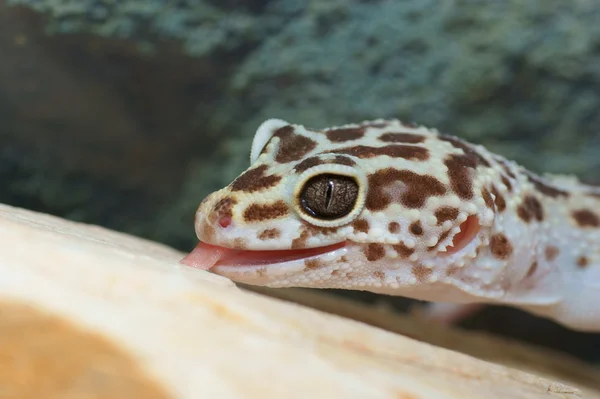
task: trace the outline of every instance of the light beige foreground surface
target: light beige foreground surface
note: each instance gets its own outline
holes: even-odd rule
[[[240,289],[226,279],[178,265],[182,254],[159,245],[102,229],[0,205],[0,398],[196,398],[385,398],[406,399],[429,398],[599,398],[600,373],[570,359],[559,359],[568,374],[547,365],[557,363],[555,355],[527,349],[520,355],[530,361],[523,369],[536,370],[534,362],[548,379],[484,361],[357,322]],[[483,343],[463,333],[432,328],[440,336],[446,336],[465,348]],[[397,324],[419,336],[422,324],[401,318],[393,320],[389,314],[381,324],[393,330]],[[339,312],[365,319],[362,308],[342,305]],[[497,342],[494,350],[501,352],[504,344],[510,352],[510,344]],[[312,295],[313,306],[319,306],[319,297]]]

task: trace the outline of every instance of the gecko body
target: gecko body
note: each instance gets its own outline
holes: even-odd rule
[[[600,332],[600,188],[588,186],[568,176],[540,176],[480,146],[426,127],[402,124],[399,120],[376,120],[317,130],[275,119],[264,122],[255,133],[251,151],[251,166],[226,187],[206,197],[196,212],[195,229],[202,248],[201,255],[186,261],[239,282],[274,287],[301,287],[354,289],[431,301],[467,305],[486,303],[514,306],[551,319],[577,330]]]

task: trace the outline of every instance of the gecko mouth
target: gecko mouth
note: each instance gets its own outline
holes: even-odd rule
[[[191,267],[207,270],[218,266],[231,267],[265,266],[267,265],[278,264],[300,260],[304,260],[335,251],[346,246],[345,242],[335,244],[321,247],[305,249],[279,250],[240,250],[208,244],[200,241],[196,247],[186,257],[181,260],[181,263]]]

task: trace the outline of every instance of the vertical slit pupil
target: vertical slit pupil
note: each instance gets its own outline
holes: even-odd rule
[[[326,199],[325,203],[326,209],[330,209],[333,196],[334,185],[335,183],[331,180],[330,179],[327,183]]]
[[[327,220],[337,219],[348,215],[354,208],[358,197],[359,189],[357,181],[353,178],[348,176],[329,174],[323,174],[312,177],[308,180],[302,188],[299,198],[299,204],[304,212],[311,216]]]

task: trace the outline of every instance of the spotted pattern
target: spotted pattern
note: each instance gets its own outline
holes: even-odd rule
[[[421,236],[423,233],[423,228],[420,221],[416,221],[410,225],[409,229],[412,234],[416,236]]]
[[[498,233],[491,236],[490,242],[490,248],[492,255],[496,258],[501,259],[505,259],[509,257],[513,252],[513,248],[510,242],[504,234]]]
[[[385,209],[391,202],[399,202],[409,208],[420,208],[424,206],[426,200],[432,196],[441,196],[447,192],[443,184],[433,176],[425,175],[420,175],[408,170],[399,170],[391,168],[388,168],[378,171],[368,177],[370,190],[367,195],[366,205],[368,209],[373,211]],[[401,182],[406,186],[404,192],[396,198],[385,192],[384,188],[396,182]]]
[[[313,167],[324,163],[324,162],[321,158],[314,156],[315,157],[310,157],[305,159],[298,164],[294,167],[294,171],[297,173],[301,173]]]
[[[354,228],[355,231],[365,233],[369,231],[369,224],[367,220],[363,219],[356,219],[352,224]]]
[[[527,223],[529,223],[534,220],[537,220],[538,222],[542,221],[544,217],[544,213],[542,205],[540,201],[535,197],[531,195],[525,196],[521,205],[517,209],[517,213],[520,218]]]
[[[252,204],[244,211],[243,215],[244,221],[249,222],[262,222],[268,220],[280,218],[288,214],[288,208],[286,204],[282,201],[278,201],[271,204]]]
[[[491,192],[491,193],[494,197],[494,203],[498,212],[503,212],[506,208],[506,201],[503,195],[498,191],[494,185],[492,185]]]
[[[230,186],[231,191],[235,192],[240,191],[251,193],[262,191],[275,186],[282,180],[282,176],[271,174],[266,174],[269,165],[261,165],[255,168],[250,169],[234,180]]]
[[[275,132],[274,137],[280,137],[280,143],[275,157],[275,161],[281,163],[286,163],[300,160],[317,146],[317,143],[308,137],[294,134],[295,132],[293,126],[286,126],[281,128]]]
[[[508,178],[506,176],[502,175],[501,177],[501,181],[504,185],[509,193],[510,192],[511,192],[513,188],[512,189],[512,184]]]
[[[388,143],[402,143],[419,144],[425,142],[425,137],[421,135],[414,134],[408,133],[403,133],[389,132],[381,135],[379,138],[380,141]]]
[[[580,209],[573,211],[572,215],[576,222],[578,226],[583,227],[600,227],[600,217],[595,213],[587,209]]]
[[[308,270],[315,270],[321,267],[322,264],[318,259],[312,258],[305,260],[305,269]]]
[[[197,234],[205,242],[242,249],[301,249],[334,246],[334,252],[298,260],[299,268],[289,267],[271,274],[264,270],[280,267],[273,263],[264,267],[259,282],[275,286],[302,286],[326,288],[356,288],[400,295],[413,294],[404,288],[412,285],[418,298],[427,300],[430,293],[419,286],[439,281],[442,288],[454,287],[478,300],[519,301],[519,295],[536,295],[554,276],[569,273],[582,279],[600,267],[600,190],[561,176],[538,176],[513,162],[457,137],[394,120],[377,120],[318,130],[277,122],[257,136],[263,155],[227,187],[200,203],[196,218]],[[298,209],[299,186],[317,173],[348,175],[359,185],[354,212],[337,219],[320,220],[309,217]],[[338,200],[334,187],[327,186],[319,194],[322,207],[335,207]],[[252,283],[259,272],[232,272],[229,277]],[[223,229],[220,217],[232,218],[231,228]],[[516,286],[524,292],[513,292]]]
[[[341,156],[339,155],[337,156],[336,156],[333,162],[334,163],[342,165],[351,166],[356,166],[356,163],[351,159],[345,156]]]
[[[473,167],[481,165],[487,167],[491,166],[487,159],[480,153],[477,150],[474,146],[454,136],[446,135],[438,135],[441,140],[448,142],[454,146],[454,147],[462,150],[464,154],[463,158],[464,158],[463,162]]]
[[[381,259],[385,257],[385,248],[380,244],[376,243],[372,243],[367,246],[365,251],[365,255],[368,261],[376,261]]]
[[[233,215],[233,208],[237,203],[236,199],[228,196],[221,199],[216,203],[213,209],[212,217],[211,218],[211,222],[215,222],[219,219],[224,217],[231,218]]]
[[[350,166],[354,166],[357,164],[352,160],[346,156],[338,155],[331,159],[325,159],[315,156],[307,158],[303,160],[294,167],[294,171],[299,174],[311,168],[319,165],[328,164],[336,164]]]
[[[530,172],[526,173],[528,179],[541,194],[554,198],[561,197],[565,197],[569,195],[567,191],[562,190],[547,183],[537,176]]]
[[[326,132],[327,138],[332,142],[337,143],[357,140],[363,137],[365,133],[365,127],[358,127],[356,128],[342,128],[330,130]]]
[[[469,199],[473,198],[474,192],[473,194],[472,181],[476,164],[473,159],[467,156],[452,155],[444,162],[448,170],[448,176],[454,192],[462,199]]]
[[[426,161],[429,157],[429,151],[423,147],[403,145],[389,145],[381,147],[376,147],[361,145],[342,148],[330,151],[337,153],[351,155],[361,159],[365,159],[383,156],[386,156],[394,158],[400,158],[417,161]]]
[[[459,209],[452,207],[445,206],[445,207],[440,208],[435,211],[435,216],[437,220],[437,224],[440,225],[447,221],[451,221],[455,220],[458,216],[459,212]]]
[[[398,243],[400,244],[393,245],[393,249],[396,251],[399,256],[404,258],[408,257],[414,253],[415,249],[407,246],[403,243]]]
[[[413,266],[411,270],[413,275],[419,283],[425,283],[429,277],[430,276],[432,275],[433,271],[431,268],[428,268],[422,265],[415,265],[417,266]]]
[[[258,236],[259,240],[271,240],[279,238],[281,235],[280,229],[272,228],[271,229],[267,229],[260,232]]]
[[[491,209],[494,209],[494,200],[491,195],[490,191],[488,189],[484,188],[481,194],[487,207]]]

